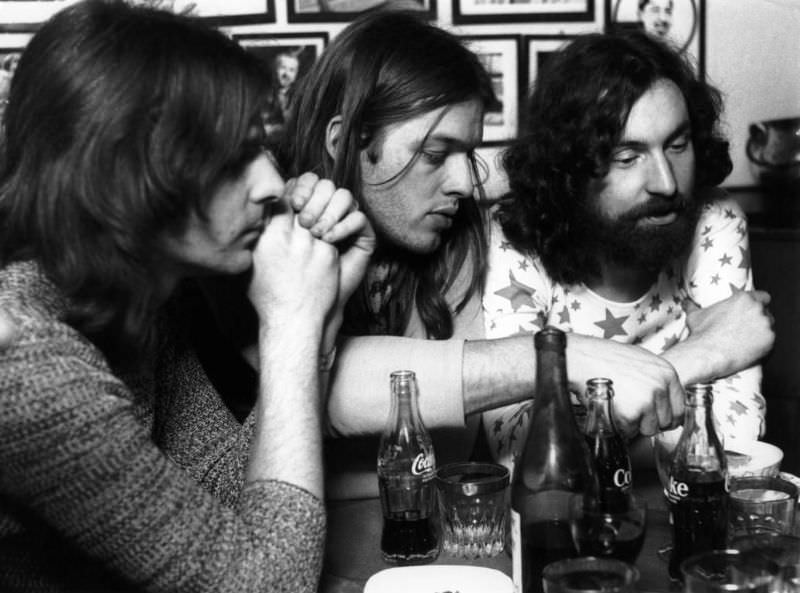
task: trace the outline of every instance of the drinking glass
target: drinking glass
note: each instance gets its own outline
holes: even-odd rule
[[[732,480],[730,488],[729,519],[729,538],[747,534],[769,532],[789,535],[793,532],[798,492],[797,487],[790,482],[781,478],[760,476],[743,478]]]
[[[613,558],[634,564],[641,550],[646,532],[647,507],[645,501],[631,494],[627,509],[610,511],[599,508],[597,504],[583,495],[576,495],[571,499],[570,519],[573,541],[580,556],[594,556],[604,558]]]
[[[553,562],[544,568],[542,578],[544,593],[634,593],[639,579],[639,571],[634,567],[622,561],[609,558],[582,557]]]
[[[779,590],[779,568],[776,563],[762,556],[744,553],[738,550],[727,549],[709,551],[689,557],[681,563],[680,568],[684,581],[684,593],[772,593]]]
[[[731,548],[739,550],[744,554],[753,554],[762,556],[774,562],[779,566],[782,583],[781,590],[786,593],[800,593],[800,538],[794,536],[779,534],[772,532],[764,532],[755,534],[745,535],[734,538],[731,544]]]
[[[438,469],[436,476],[439,504],[443,551],[451,556],[471,559],[494,556],[503,551],[505,543],[509,500],[509,472],[506,467],[492,463],[458,462],[445,465]]]

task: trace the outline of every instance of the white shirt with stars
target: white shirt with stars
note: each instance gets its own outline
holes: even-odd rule
[[[633,302],[614,302],[602,297],[583,285],[563,286],[552,281],[538,258],[522,255],[509,245],[496,221],[492,223],[488,274],[483,301],[487,337],[492,338],[535,332],[548,325],[567,331],[638,345],[659,355],[689,335],[683,303],[689,298],[702,308],[722,300],[741,290],[751,290],[753,286],[746,218],[737,203],[726,198],[706,205],[700,217],[691,250],[687,256],[668,265],[646,293]],[[760,392],[761,367],[753,367],[714,382],[714,411],[725,439],[756,439],[764,432],[765,401]],[[484,422],[492,451],[498,461],[511,467],[518,456],[526,432],[529,402],[484,412]]]

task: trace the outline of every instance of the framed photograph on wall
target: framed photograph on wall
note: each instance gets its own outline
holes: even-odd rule
[[[437,15],[437,0],[286,0],[288,4],[288,19],[289,23],[316,22],[348,22],[364,11],[381,6],[395,6],[399,8],[410,10],[417,10],[429,19],[435,19]]]
[[[522,90],[523,101],[531,91],[539,71],[543,66],[550,55],[572,39],[575,36],[559,35],[528,35],[523,38],[524,54],[524,67],[525,71],[524,86]]]
[[[0,124],[2,124],[2,117],[5,110],[6,103],[10,89],[11,80],[24,47],[23,45],[17,46],[9,44],[7,45],[0,45]]]
[[[159,3],[154,0],[133,0],[137,4],[153,4],[178,12],[185,11],[208,20],[210,24],[217,25],[256,23],[275,23],[274,0],[163,0]],[[17,31],[34,31],[45,21],[58,11],[76,2],[78,0],[0,0],[0,32]]]
[[[704,76],[704,61],[705,45],[704,41],[705,21],[705,0],[605,0],[606,27],[610,31],[624,29],[640,29],[656,37],[668,40],[686,54],[695,66],[699,75]]]
[[[490,75],[496,99],[495,104],[489,108],[484,117],[483,145],[492,145],[507,142],[515,136],[517,131],[519,111],[521,65],[519,48],[520,38],[514,35],[483,35],[481,36],[461,36],[465,43],[478,57]]]
[[[594,21],[595,14],[594,7],[594,0],[563,0],[556,2],[549,0],[452,0],[452,8],[453,22],[457,24],[474,24],[511,22],[515,23],[524,22],[589,22]]]
[[[256,33],[238,34],[233,30],[232,37],[248,51],[257,56],[266,66],[272,81],[273,93],[267,110],[264,114],[264,124],[268,140],[276,142],[280,140],[288,114],[288,110],[298,84],[314,63],[329,41],[328,32],[287,34],[271,33]]]

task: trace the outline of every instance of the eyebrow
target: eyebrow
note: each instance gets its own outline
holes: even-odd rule
[[[448,146],[446,148],[467,151],[474,150],[480,143],[480,139],[477,143],[467,142],[462,140],[445,134],[438,134],[435,132],[426,138],[420,139],[420,149],[432,142],[438,142]]]
[[[691,132],[691,125],[688,119],[687,119],[676,127],[666,138],[664,144],[669,144],[677,138]],[[647,147],[649,143],[641,140],[631,139],[622,141],[614,147],[614,150],[627,149],[642,149]]]

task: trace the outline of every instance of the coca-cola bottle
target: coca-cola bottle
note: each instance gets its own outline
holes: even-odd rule
[[[681,578],[679,565],[687,556],[708,550],[725,548],[727,532],[728,487],[726,461],[722,444],[716,430],[712,409],[712,386],[708,384],[695,384],[687,387],[685,416],[682,434],[676,446],[665,493],[668,501],[673,532],[673,546],[669,566],[669,573],[672,578]]]
[[[544,566],[553,561],[577,556],[570,525],[570,507],[574,496],[585,492],[593,478],[588,447],[574,417],[567,380],[565,355],[566,337],[562,331],[548,326],[533,337],[537,355],[536,387],[526,442],[514,469],[511,498],[511,534],[512,568],[515,593],[529,593],[542,591],[541,577]]]
[[[587,381],[587,417],[585,431],[586,439],[593,459],[597,490],[595,494],[595,502],[598,512],[619,513],[628,511],[632,482],[631,463],[626,443],[622,436],[616,428],[611,408],[613,396],[613,382],[606,378],[594,378]]]
[[[384,520],[381,544],[383,560],[393,564],[418,564],[435,560],[439,552],[439,544],[433,519],[435,502],[434,479],[436,462],[431,438],[421,419],[418,409],[418,393],[415,372],[403,370],[391,373],[391,411],[380,441],[377,464],[380,496]]]

